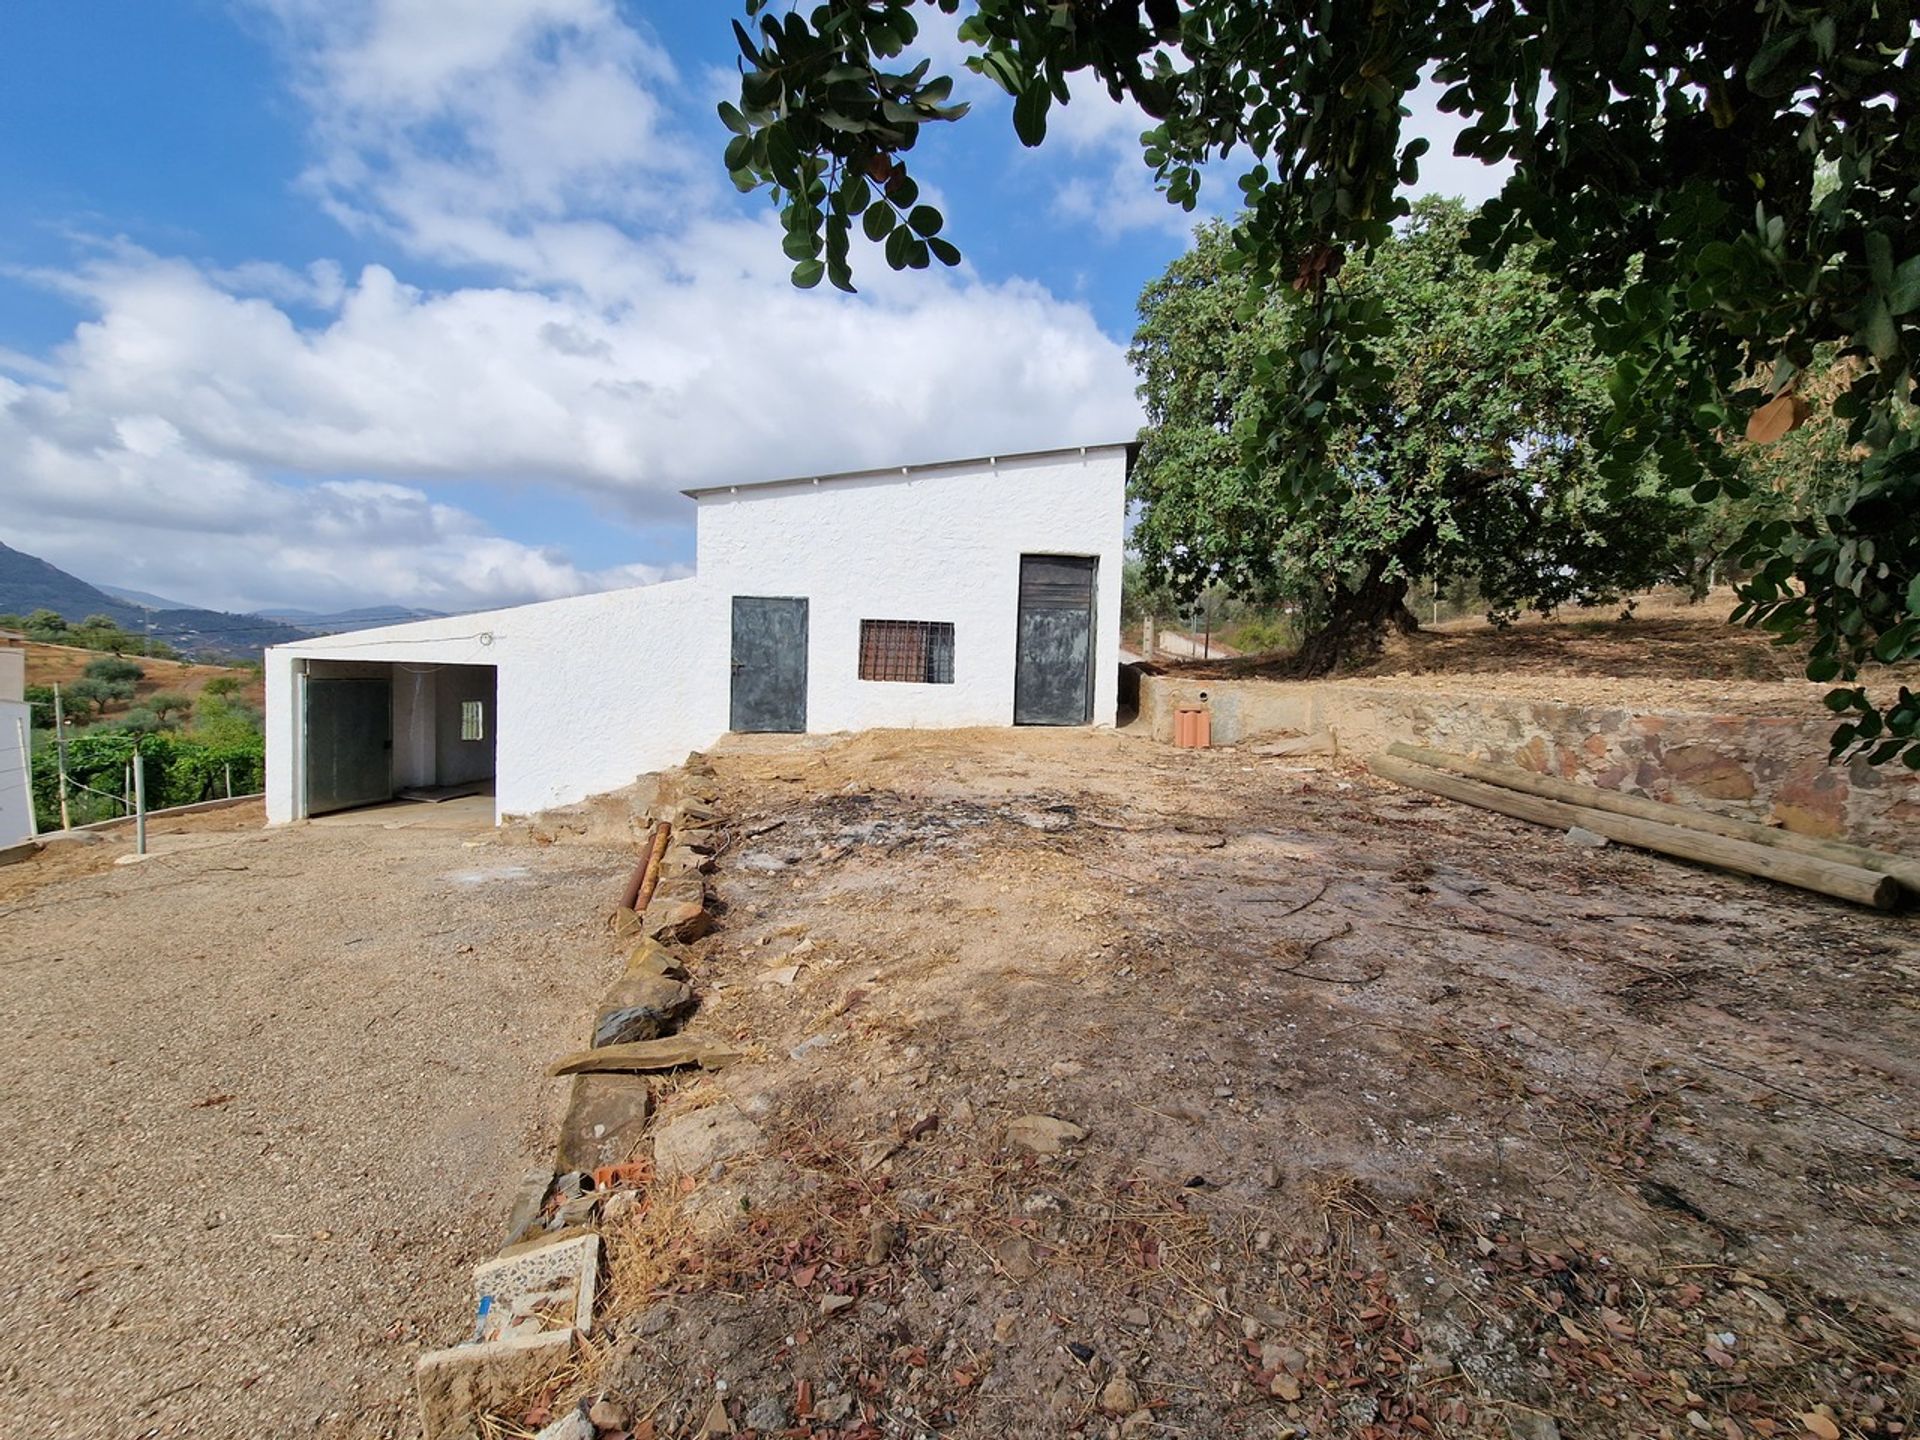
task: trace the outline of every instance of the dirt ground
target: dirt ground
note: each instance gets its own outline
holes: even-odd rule
[[[1809,683],[1803,676],[1804,647],[1778,647],[1767,632],[1726,623],[1736,598],[1724,589],[1696,604],[1666,594],[1636,597],[1632,618],[1620,619],[1619,607],[1527,617],[1502,630],[1481,619],[1445,621],[1407,636],[1389,634],[1377,659],[1332,676],[1332,683],[1456,692],[1467,682],[1475,693],[1536,697],[1571,704],[1627,705],[1721,713],[1804,715],[1826,722],[1820,699],[1830,687]],[[1268,655],[1213,662],[1163,662],[1160,669],[1195,678],[1243,678],[1284,673],[1285,657]],[[1920,683],[1920,666],[1878,669],[1868,680],[1879,687]]]
[[[565,1092],[540,1067],[575,1041],[589,1004],[610,976],[603,924],[625,857],[589,847],[508,846],[488,828],[385,828],[378,822],[262,830],[257,805],[154,824],[154,860],[117,867],[131,834],[88,848],[61,847],[0,870],[0,1004],[8,1033],[0,1064],[0,1239],[13,1273],[0,1291],[0,1434],[19,1437],[384,1436],[417,1434],[411,1386],[415,1354],[456,1339],[473,1263],[497,1249],[515,1185],[550,1150]]]
[[[725,915],[690,960],[702,1007],[687,1029],[747,1044],[754,1061],[663,1086],[655,1128],[712,1107],[735,1142],[698,1176],[656,1190],[616,1232],[598,1381],[632,1412],[635,1436],[1245,1436],[1900,1436],[1917,1424],[1920,1352],[1920,937],[1914,923],[1622,849],[1577,849],[1555,833],[1398,789],[1351,767],[1159,747],[1135,736],[1025,730],[729,743],[711,757],[728,844],[711,877]],[[1014,1138],[1037,1115],[1069,1123],[1056,1155],[1036,1155]]]

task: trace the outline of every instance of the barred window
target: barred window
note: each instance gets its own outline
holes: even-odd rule
[[[479,741],[485,739],[484,712],[484,702],[479,700],[466,700],[461,702],[461,740],[466,741]]]
[[[954,684],[954,627],[952,623],[887,620],[861,620],[859,678],[866,680],[938,684]]]

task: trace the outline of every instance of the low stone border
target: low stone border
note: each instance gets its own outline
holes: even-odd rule
[[[561,1374],[573,1357],[576,1339],[592,1333],[594,1280],[601,1254],[598,1226],[631,1211],[635,1187],[653,1178],[654,1162],[640,1156],[652,1110],[652,1093],[645,1071],[686,1063],[720,1062],[727,1047],[671,1043],[697,1003],[687,945],[709,933],[715,921],[706,877],[724,840],[715,825],[713,770],[695,755],[684,767],[661,777],[648,817],[668,831],[658,881],[642,912],[618,907],[608,921],[615,938],[629,946],[626,966],[597,1008],[584,1059],[603,1051],[622,1069],[575,1074],[551,1165],[527,1174],[516,1191],[501,1256],[475,1268],[476,1332],[467,1342],[420,1356],[415,1369],[424,1440],[469,1440],[476,1419]],[[555,1294],[551,1275],[562,1253],[591,1255],[571,1326],[544,1331],[527,1321],[516,1334],[511,1321]],[[590,1440],[598,1431],[584,1404],[569,1408],[541,1433],[541,1440]],[[494,1337],[487,1320],[501,1304],[508,1307],[509,1332]],[[672,1134],[655,1136],[664,1169],[677,1153]],[[659,1064],[637,1058],[651,1043],[663,1058]],[[503,1287],[500,1275],[517,1277]]]
[[[1473,691],[1468,683],[1455,690],[1400,689],[1384,684],[1202,679],[1144,673],[1139,677],[1141,722],[1157,741],[1173,742],[1175,709],[1200,704],[1210,711],[1213,745],[1231,746],[1283,735],[1324,736],[1337,752],[1368,756],[1399,740],[1755,822],[1911,855],[1920,829],[1920,774],[1896,765],[1877,769],[1859,761],[1831,766],[1826,759],[1832,719],[1810,695],[1805,711],[1776,716],[1558,702]]]

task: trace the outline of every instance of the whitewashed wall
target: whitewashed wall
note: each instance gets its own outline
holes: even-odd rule
[[[709,746],[728,729],[732,596],[805,596],[810,603],[808,730],[815,732],[885,727],[1003,726],[1012,722],[1019,564],[1022,553],[1097,556],[1094,724],[1111,726],[1116,712],[1126,450],[1111,446],[1024,457],[700,494],[696,579],[316,639],[267,651],[267,811],[273,824],[298,818],[301,788],[296,670],[301,663],[478,664],[498,667],[496,814],[525,814],[615,789]],[[861,681],[857,674],[861,619],[948,621],[955,625],[954,685]],[[394,709],[396,770],[403,785],[430,766],[431,748],[405,676]]]
[[[31,746],[31,708],[18,699],[2,699],[0,703],[0,847],[29,838],[32,832],[32,823],[29,758],[21,743],[21,726],[25,725],[28,736],[27,747]]]
[[[267,810],[271,824],[298,818],[300,787],[295,669],[299,661],[494,665],[498,676],[496,813],[525,814],[631,784],[637,775],[665,767],[710,744],[726,727],[726,675],[694,661],[728,643],[707,595],[691,579],[669,583],[331,637],[271,648],[267,653]],[[405,710],[396,710],[396,753],[406,766]]]
[[[1111,446],[989,463],[983,462],[700,494],[697,549],[698,580],[718,593],[727,616],[733,595],[796,596],[810,600],[808,730],[822,732],[880,727],[946,727],[1012,724],[1019,565],[1022,553],[1089,555],[1099,558],[1093,721],[1110,727],[1116,716],[1126,448]],[[857,676],[861,619],[951,622],[955,627],[954,685],[864,681]],[[707,663],[724,671],[730,657],[725,644]]]

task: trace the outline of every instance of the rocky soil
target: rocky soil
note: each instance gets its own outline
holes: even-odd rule
[[[498,1421],[494,1434],[522,1434],[579,1400],[602,1399],[603,1436],[915,1436],[1900,1436],[1916,1424],[1920,1354],[1920,1066],[1912,1049],[1920,964],[1913,923],[1615,848],[1570,847],[1556,834],[1394,789],[1354,768],[1158,747],[1129,737],[1025,731],[736,742],[711,757],[727,841],[714,869],[720,927],[686,952],[700,1007],[687,1029],[742,1045],[747,1063],[658,1083],[654,1127],[661,1170],[609,1227],[609,1304],[587,1371]]]

